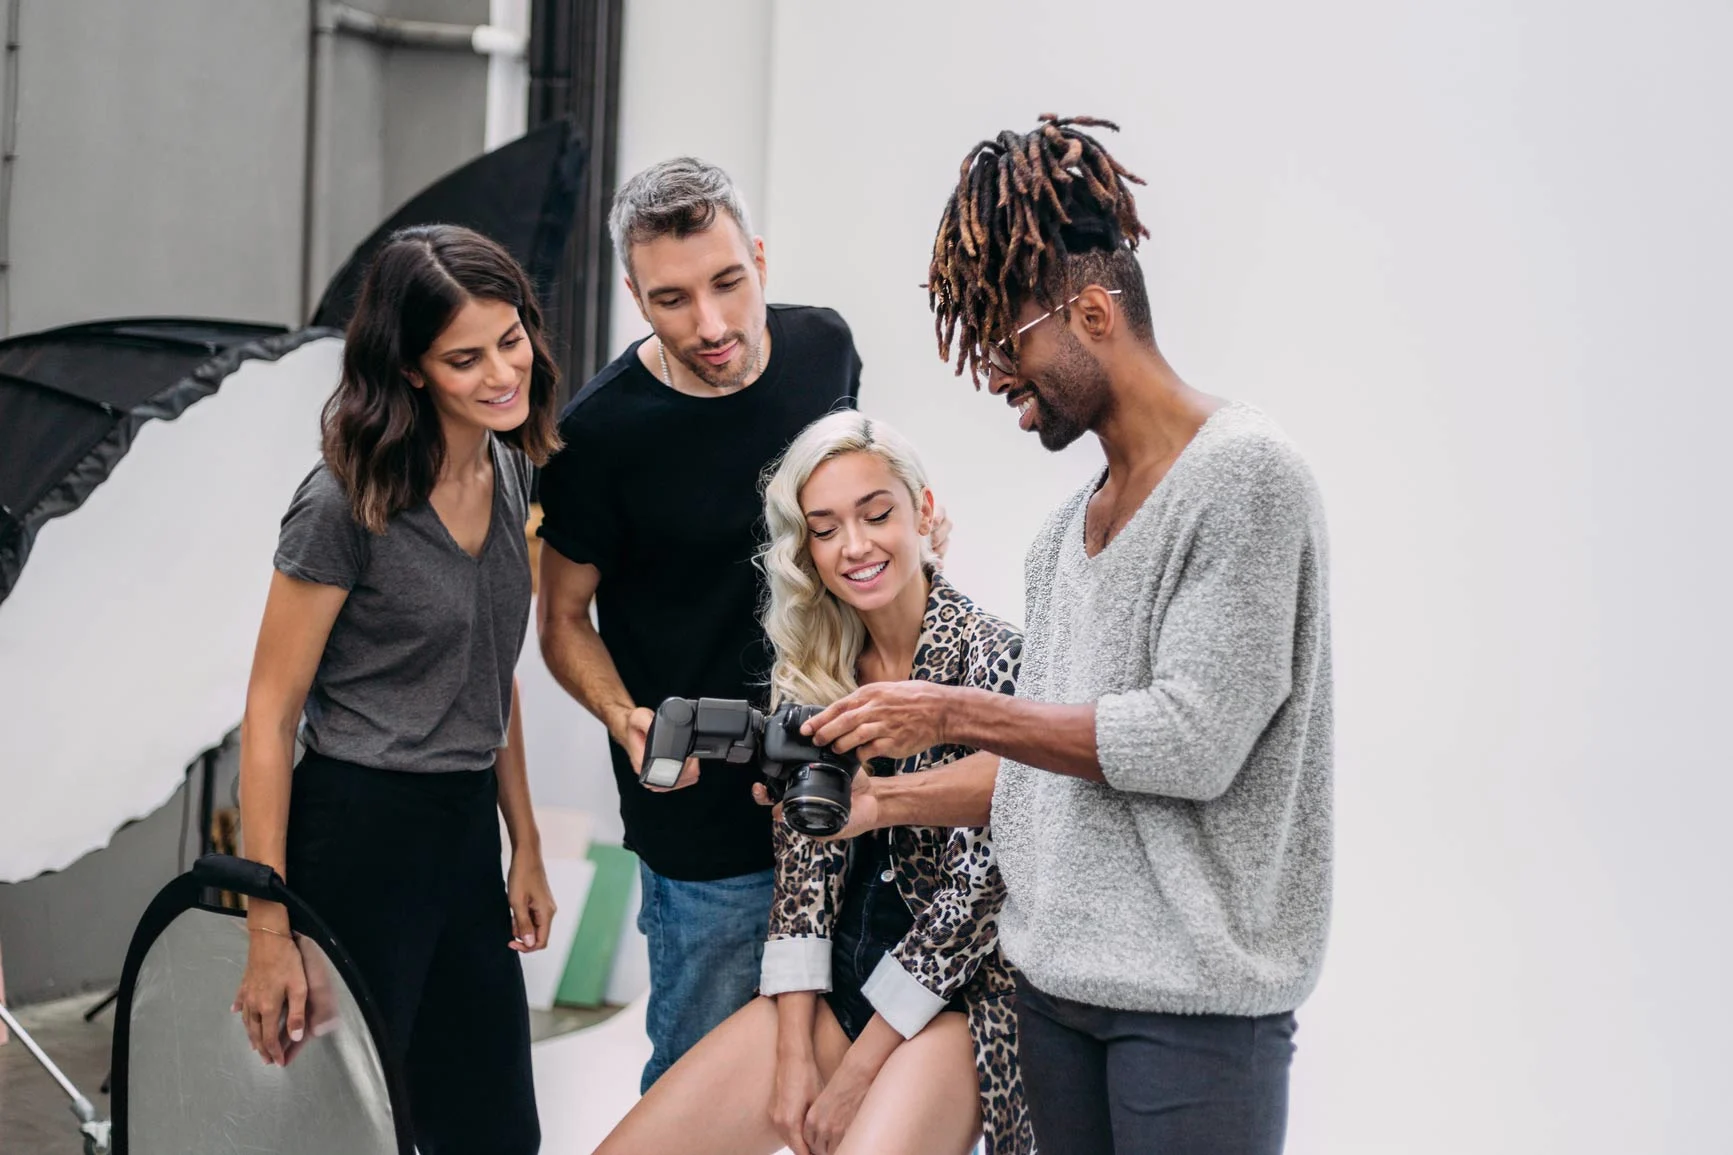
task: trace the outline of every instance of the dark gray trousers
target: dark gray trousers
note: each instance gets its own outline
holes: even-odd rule
[[[1017,993],[1019,1060],[1037,1143],[1045,1155],[1281,1155],[1284,1144],[1295,1019],[1292,1013],[1253,1017],[1143,1013],[1112,1010],[1049,996],[1020,980]]]

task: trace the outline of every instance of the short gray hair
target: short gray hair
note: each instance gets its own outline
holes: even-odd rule
[[[726,171],[694,157],[677,157],[652,166],[631,177],[617,192],[608,218],[611,243],[632,276],[629,245],[647,243],[667,234],[679,238],[704,231],[714,223],[719,210],[729,213],[749,242],[753,232],[745,203]]]

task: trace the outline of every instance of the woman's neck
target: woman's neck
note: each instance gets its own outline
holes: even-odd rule
[[[461,483],[477,476],[491,464],[488,442],[488,429],[477,425],[462,425],[449,421],[443,421],[443,432],[445,443],[444,463],[441,472],[441,481],[449,480]]]
[[[922,633],[930,582],[924,572],[908,582],[893,601],[877,609],[860,613],[868,634],[868,643],[860,663],[863,681],[884,680],[905,680],[909,675]]]

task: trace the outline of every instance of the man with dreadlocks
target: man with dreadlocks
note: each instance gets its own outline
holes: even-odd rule
[[[815,738],[866,757],[903,756],[945,742],[983,749],[942,774],[857,779],[851,835],[876,826],[991,824],[1008,897],[1000,923],[1004,954],[1018,969],[1018,1048],[1037,1141],[1049,1150],[1272,1154],[1283,1148],[1295,1010],[1317,983],[1330,903],[1332,722],[1326,531],[1318,490],[1303,459],[1270,420],[1252,407],[1208,396],[1183,382],[1157,348],[1136,248],[1145,232],[1128,185],[1139,182],[1086,131],[1108,122],[1048,116],[1029,134],[1004,133],[970,150],[940,224],[928,280],[941,354],[1004,398],[1050,451],[1095,433],[1107,467],[1052,515],[1027,554],[1027,635],[1016,698],[931,683],[873,683],[835,704],[808,726]]]

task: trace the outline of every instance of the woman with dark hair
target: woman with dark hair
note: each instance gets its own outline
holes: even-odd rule
[[[436,225],[400,230],[374,257],[347,333],[341,380],[323,414],[323,462],[304,480],[284,516],[242,726],[241,791],[245,853],[274,868],[323,917],[353,959],[386,1024],[387,1044],[406,1069],[416,1146],[424,1154],[534,1152],[540,1140],[530,1066],[528,1014],[518,953],[545,948],[554,911],[528,792],[515,666],[527,626],[532,589],[525,536],[531,464],[554,451],[557,371],[546,349],[539,310],[524,272],[500,246],[469,229]],[[235,1006],[262,1061],[285,1065],[314,1032],[307,974],[281,905],[254,900],[248,906],[249,955]],[[501,879],[500,814],[513,844],[509,876]],[[306,754],[290,772],[298,729]]]

